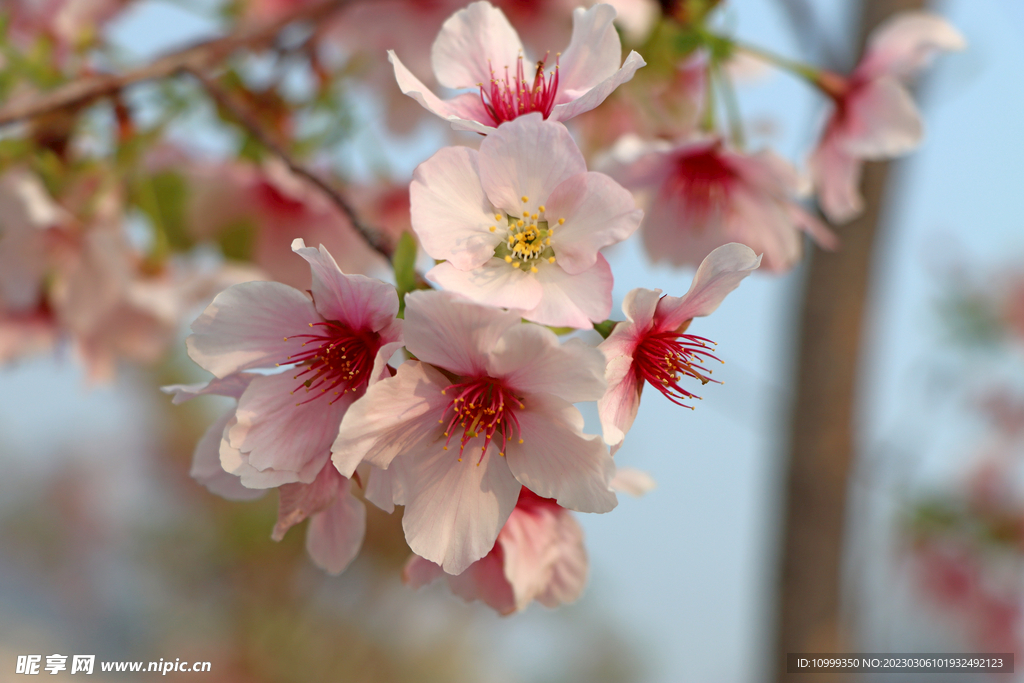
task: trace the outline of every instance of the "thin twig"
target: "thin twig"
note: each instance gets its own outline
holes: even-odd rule
[[[369,246],[390,261],[393,255],[394,247],[382,232],[362,222],[355,210],[341,194],[317,175],[296,161],[290,154],[263,126],[249,110],[215,81],[198,70],[186,66],[185,71],[201,83],[208,94],[220,108],[226,111],[256,140],[280,159],[295,174],[306,179],[324,193],[344,215]]]
[[[300,10],[269,24],[243,28],[228,36],[203,42],[161,57],[147,65],[118,74],[100,74],[73,81],[42,94],[18,99],[0,107],[0,127],[63,109],[84,106],[98,99],[112,95],[133,84],[170,77],[185,71],[198,72],[217,64],[240,49],[257,47],[271,43],[285,26],[295,21],[317,22],[350,2],[352,0],[326,0]]]

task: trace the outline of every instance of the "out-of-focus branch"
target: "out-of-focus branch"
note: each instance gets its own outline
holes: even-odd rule
[[[849,650],[842,618],[842,564],[848,483],[855,452],[857,394],[869,277],[888,184],[890,163],[866,163],[861,186],[865,202],[864,214],[840,230],[843,245],[835,252],[816,251],[812,256],[804,290],[799,335],[796,393],[793,410],[785,494],[775,656],[775,681],[787,681],[786,653],[841,653]],[[926,6],[926,0],[863,0],[861,7],[860,51],[872,29],[887,17],[899,11]],[[804,673],[798,678],[806,683],[844,680],[841,675]]]
[[[200,82],[210,97],[256,140],[285,163],[292,172],[308,181],[329,198],[332,202],[346,217],[355,230],[359,233],[370,247],[390,261],[395,248],[380,231],[362,222],[355,210],[339,192],[328,184],[318,175],[296,161],[290,154],[246,107],[215,81],[199,71],[186,67],[186,71]]]
[[[16,99],[0,107],[0,126],[22,121],[63,109],[80,107],[118,92],[127,87],[141,82],[166,78],[186,71],[201,72],[221,62],[235,52],[247,48],[256,48],[272,44],[284,27],[296,21],[320,21],[353,0],[324,0],[319,3],[299,9],[272,23],[243,28],[228,36],[203,42],[161,57],[146,65],[118,74],[100,74],[79,79],[41,94]]]

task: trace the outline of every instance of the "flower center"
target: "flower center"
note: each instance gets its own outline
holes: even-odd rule
[[[675,171],[664,188],[665,192],[684,203],[685,211],[699,221],[710,219],[724,208],[727,200],[730,186],[736,177],[736,172],[723,160],[716,146],[698,152],[685,155],[677,159]]]
[[[311,328],[319,328],[318,333],[297,335],[284,338],[305,338],[302,346],[310,348],[288,357],[286,364],[296,364],[296,369],[302,369],[292,378],[302,382],[291,394],[304,389],[307,393],[316,392],[312,396],[296,405],[307,403],[333,391],[332,405],[346,393],[359,391],[367,385],[375,356],[380,346],[379,336],[374,332],[354,331],[337,321],[324,321],[309,324]]]
[[[557,63],[560,53],[556,55],[556,64],[551,73],[545,76],[544,69],[548,54],[536,64],[536,69],[532,84],[526,79],[523,55],[518,56],[515,77],[510,76],[507,65],[504,79],[497,78],[492,66],[490,85],[486,89],[483,83],[479,85],[481,101],[496,126],[530,112],[540,112],[546,120],[549,116],[555,103],[559,78],[559,67]]]
[[[643,339],[634,353],[634,368],[639,380],[645,380],[664,394],[669,400],[678,405],[690,408],[681,401],[700,398],[680,386],[679,382],[685,375],[698,380],[705,384],[717,381],[710,378],[711,371],[702,366],[706,358],[723,362],[711,353],[715,343],[705,338],[670,331],[648,335]]]
[[[550,224],[545,212],[545,207],[540,205],[537,213],[530,213],[526,207],[521,218],[510,214],[505,217],[495,213],[495,221],[500,222],[507,219],[507,238],[495,248],[495,256],[504,260],[515,268],[535,273],[539,272],[536,263],[543,259],[552,264],[556,261],[555,252],[551,245],[551,239],[554,234],[554,226]],[[565,223],[565,218],[560,218],[554,223],[559,226]],[[522,197],[524,205],[529,201],[527,197]],[[495,232],[498,226],[491,226],[490,231]]]
[[[480,461],[495,436],[501,437],[500,455],[504,457],[507,441],[521,431],[513,409],[524,409],[520,398],[494,378],[485,377],[450,385],[441,394],[452,397],[439,422],[444,425],[446,416],[451,412],[444,434],[447,438],[443,449],[447,450],[455,433],[461,428],[459,456],[460,463],[464,449],[470,440],[479,436],[485,437],[481,450]]]

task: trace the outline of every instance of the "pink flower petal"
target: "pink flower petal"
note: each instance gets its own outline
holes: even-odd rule
[[[507,386],[525,394],[539,392],[550,393],[572,403],[597,400],[605,393],[605,358],[601,352],[576,338],[560,345],[557,337],[551,330],[535,325],[523,324],[510,329],[501,337],[490,356],[487,375],[502,379]]]
[[[362,460],[380,468],[387,468],[396,456],[409,452],[425,441],[434,441],[442,433],[438,422],[449,401],[441,392],[450,382],[435,369],[423,363],[411,361],[400,366],[395,376],[370,386],[363,398],[353,404],[342,420],[332,447],[333,461],[343,476],[350,477]]]
[[[963,37],[953,26],[940,16],[923,11],[906,11],[893,16],[874,30],[869,38],[865,58],[855,71],[859,77],[870,79],[887,74],[903,79],[911,77],[927,65],[938,50],[959,51],[967,46]]]
[[[512,216],[522,217],[526,211],[537,214],[540,206],[545,204],[551,192],[563,181],[574,175],[586,172],[585,160],[568,131],[563,125],[543,120],[540,113],[532,113],[503,124],[484,139],[480,146],[479,167],[482,186],[492,204]]]
[[[403,473],[403,458],[395,457],[387,469],[382,469],[365,464],[361,466],[367,470],[364,474],[360,468],[360,476],[364,477],[365,487],[364,498],[385,512],[392,513],[396,504],[405,505]]]
[[[409,558],[404,567],[402,573],[402,579],[404,583],[415,589],[425,586],[446,575],[439,565],[416,555],[412,554]]]
[[[342,416],[356,398],[352,392],[336,397],[331,394],[317,397],[308,402],[304,402],[316,394],[302,389],[301,379],[293,379],[294,369],[279,374],[259,377],[253,380],[240,399],[236,412],[237,424],[229,431],[229,440],[232,446],[247,454],[249,464],[259,470],[269,469],[298,472],[315,460],[323,464],[337,435]]]
[[[588,573],[588,560],[583,540],[583,533],[578,523],[572,515],[564,512],[557,516],[557,523],[554,529],[554,551],[555,559],[551,565],[551,572],[544,590],[535,598],[542,604],[550,608],[576,601],[580,596],[586,584]]]
[[[330,574],[340,574],[351,562],[359,552],[365,535],[365,505],[344,488],[337,497],[333,505],[312,517],[309,524],[306,541],[307,551],[315,564]]]
[[[559,59],[559,87],[560,101],[574,99],[612,76],[619,69],[622,50],[621,43],[613,22],[616,17],[616,9],[607,4],[599,4],[586,9],[579,7],[573,11],[573,28],[571,42]]]
[[[610,360],[607,365],[606,377],[608,388],[605,394],[597,403],[605,442],[614,445],[621,443],[634,422],[638,411],[643,383],[638,380],[633,370],[633,356],[620,355]]]
[[[609,483],[614,473],[614,462],[598,436],[589,437],[582,433],[584,421],[579,411],[571,404],[552,395],[534,394],[524,399],[525,409],[515,412],[521,428],[522,445],[510,440],[506,452],[508,466],[519,482],[541,497],[554,499],[564,508],[586,512],[608,512],[616,506],[616,497],[609,489]]]
[[[702,262],[687,293],[682,297],[665,296],[658,303],[656,315],[656,323],[659,330],[674,330],[686,321],[696,317],[707,316],[716,310],[727,295],[737,287],[742,280],[760,266],[761,258],[748,247],[741,244],[731,243],[716,249]]]
[[[483,191],[478,168],[478,151],[463,147],[446,147],[418,166],[414,173],[410,191],[410,205],[412,225],[424,249],[432,258],[449,261],[461,271],[481,266],[493,257],[495,248],[502,240],[507,228],[506,220],[496,221],[494,209]]]
[[[323,467],[313,482],[309,484],[293,483],[282,485],[279,490],[278,518],[271,537],[276,541],[282,540],[288,530],[308,517],[323,510],[332,504],[338,495],[347,495],[349,488],[348,481],[337,472],[332,463],[328,462]]]
[[[634,288],[624,297],[622,309],[628,320],[641,328],[648,326],[652,323],[657,306],[662,294],[660,289],[651,290],[642,288]],[[617,326],[611,335],[614,336],[619,329]]]
[[[439,264],[426,273],[426,278],[436,283],[446,290],[457,293],[476,303],[497,307],[529,310],[537,306],[543,294],[541,285],[531,273],[513,267],[502,259],[492,258],[472,270],[459,270],[449,262]]]
[[[503,72],[505,67],[515,68],[517,58],[522,50],[522,45],[516,32],[503,13],[487,1],[473,3],[452,15],[444,24],[433,45],[431,52],[431,61],[434,73],[440,85],[454,89],[473,88],[491,80],[491,69]]]
[[[494,128],[479,122],[490,121],[490,116],[482,104],[479,94],[465,93],[450,100],[442,100],[434,94],[404,66],[393,50],[388,50],[388,57],[393,66],[397,83],[402,93],[410,97],[420,104],[423,108],[440,117],[451,122],[456,129],[471,130],[486,134]]]
[[[616,88],[632,79],[637,69],[647,64],[638,53],[632,50],[623,63],[622,67],[611,76],[598,84],[575,99],[561,104],[556,104],[549,117],[549,121],[566,121],[594,109],[602,103]]]
[[[306,246],[300,237],[292,242],[292,250],[303,258],[310,264],[312,275],[311,289],[317,310],[324,319],[339,321],[353,330],[379,330],[390,324],[397,314],[399,305],[397,293],[394,286],[376,279],[357,274],[349,275],[342,273],[334,259],[322,245],[318,249]]]
[[[822,211],[832,223],[837,224],[848,222],[863,211],[863,200],[859,188],[863,162],[842,149],[836,137],[827,135],[810,159],[809,165],[817,192]]]
[[[189,355],[197,364],[221,378],[233,373],[252,368],[268,367],[287,362],[287,358],[301,349],[302,339],[284,339],[292,335],[306,333],[309,323],[321,320],[308,296],[286,285],[273,282],[249,282],[233,286],[220,293],[192,325],[192,334],[185,340]]]
[[[467,602],[479,600],[502,615],[512,614],[517,608],[513,592],[513,588],[504,575],[502,552],[496,548],[458,575],[446,575],[447,582],[453,593]]]
[[[920,142],[923,132],[923,126],[920,115],[911,95],[902,84],[890,77],[882,77],[860,87],[847,98],[847,108],[843,126],[842,146],[845,151],[854,156],[867,159],[883,159],[901,155],[915,148]]]
[[[611,311],[613,278],[607,261],[600,253],[593,267],[576,275],[569,275],[556,264],[538,263],[539,272],[535,276],[543,288],[543,296],[536,308],[523,313],[524,318],[544,325],[573,327],[581,329],[592,328],[592,323],[606,320]]]
[[[606,175],[594,171],[570,177],[555,187],[548,199],[546,207],[550,226],[555,229],[551,242],[559,266],[568,274],[577,274],[594,266],[600,249],[627,239],[638,229],[644,212],[638,209],[631,193]],[[560,225],[556,222],[563,218],[565,222]]]
[[[195,450],[189,475],[213,493],[226,499],[240,501],[251,500],[261,497],[265,491],[245,487],[240,481],[239,477],[224,470],[220,460],[220,443],[227,424],[233,417],[233,411],[229,411],[210,426],[198,443]]]
[[[406,298],[405,325],[404,333],[408,350],[419,359],[458,374],[469,377],[482,376],[485,371],[487,354],[507,330],[521,322],[519,314],[481,306],[465,300],[450,292],[419,292],[410,293]]]
[[[224,470],[239,477],[243,486],[254,489],[276,488],[282,485],[299,481],[309,483],[314,480],[322,465],[314,461],[313,468],[307,468],[298,472],[286,471],[277,471],[269,468],[261,471],[250,465],[248,461],[248,455],[231,445],[227,435],[236,422],[233,412],[231,418],[226,424],[220,444],[219,453],[221,465]]]
[[[466,451],[460,463],[458,449],[444,450],[439,442],[431,447],[408,458],[408,496],[403,521],[407,541],[413,552],[440,565],[448,574],[459,574],[490,551],[499,532],[515,505],[521,487],[493,444],[482,457],[479,451]]]

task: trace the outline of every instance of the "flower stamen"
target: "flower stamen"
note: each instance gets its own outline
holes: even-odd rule
[[[647,335],[634,351],[634,368],[639,380],[645,380],[657,389],[676,405],[693,409],[693,406],[686,405],[682,401],[701,398],[681,387],[679,383],[683,377],[690,377],[698,380],[703,384],[710,382],[721,383],[709,377],[712,371],[702,366],[705,358],[723,362],[712,353],[715,342],[701,337],[669,331]]]
[[[335,398],[329,402],[335,404],[345,393],[359,391],[367,385],[375,356],[380,346],[379,335],[372,332],[354,331],[337,321],[323,321],[316,323],[310,323],[310,327],[320,327],[320,333],[293,335],[284,339],[299,338],[306,339],[301,346],[311,348],[289,356],[285,364],[293,364],[303,369],[292,377],[301,382],[292,393],[304,389],[308,393],[320,388],[318,393],[295,405],[307,404],[333,390]]]

